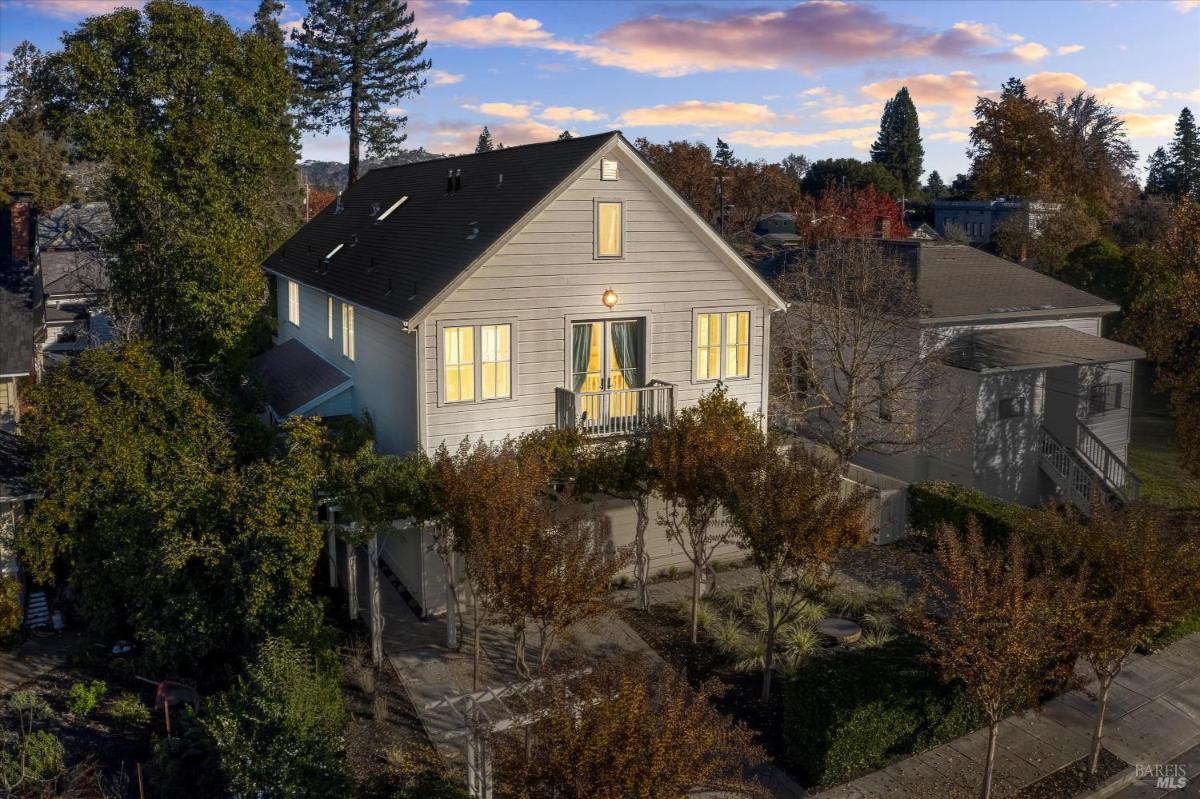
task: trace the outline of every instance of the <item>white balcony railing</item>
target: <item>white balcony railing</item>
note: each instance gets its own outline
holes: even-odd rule
[[[587,435],[597,436],[618,435],[635,435],[646,431],[654,424],[669,419],[674,413],[674,385],[655,380],[643,387],[626,389],[575,392],[560,388],[556,390],[556,424],[561,429],[576,429]]]

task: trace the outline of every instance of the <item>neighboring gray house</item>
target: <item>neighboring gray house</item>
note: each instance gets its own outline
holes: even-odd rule
[[[108,277],[101,241],[112,231],[112,218],[107,202],[62,204],[37,217],[37,249],[34,264],[35,293],[39,318],[44,332],[41,341],[42,351],[49,353],[69,354],[111,339],[110,317],[106,309]]]
[[[34,248],[34,229],[35,221],[31,194],[14,191],[10,204],[0,214],[0,431],[15,432],[19,423],[21,411],[21,395],[34,380],[37,368],[35,338],[34,289],[30,262]]]
[[[955,228],[964,232],[971,243],[990,243],[997,228],[1009,218],[1016,217],[1024,221],[1028,233],[1036,233],[1042,220],[1048,215],[1058,210],[1059,204],[1025,200],[1020,198],[1000,198],[993,200],[970,201],[948,200],[937,200],[933,201],[934,227],[938,235],[951,238]],[[947,226],[951,227],[951,235],[947,237]]]
[[[456,445],[465,438],[494,441],[552,425],[575,427],[590,435],[636,434],[654,418],[695,402],[720,381],[752,412],[766,411],[770,314],[784,305],[777,295],[644,161],[618,132],[372,170],[268,258],[263,268],[277,280],[279,345],[256,359],[276,419],[295,414],[371,414],[379,450],[393,454]],[[391,537],[383,556],[426,611],[439,608],[440,566],[428,552],[426,531],[411,530]],[[632,539],[633,511],[626,502],[601,503],[617,545]],[[652,571],[685,562],[659,529],[651,532]]]
[[[1134,363],[1145,355],[1137,348],[1101,337],[1104,317],[1119,310],[1116,305],[1033,270],[962,244],[911,239],[883,242],[913,273],[924,312],[918,322],[918,342],[925,352],[940,348],[948,366],[947,393],[956,397],[945,433],[924,450],[890,454],[865,453],[856,458],[857,465],[905,482],[944,479],[970,486],[1002,499],[1031,505],[1056,494],[1086,509],[1091,487],[1096,483],[1105,494],[1124,500],[1137,496],[1139,482],[1127,466]],[[918,400],[917,425],[939,413],[932,399]],[[760,267],[775,274],[781,266],[772,262]]]

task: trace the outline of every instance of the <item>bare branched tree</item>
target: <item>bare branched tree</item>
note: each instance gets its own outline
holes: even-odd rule
[[[915,450],[951,438],[956,415],[968,399],[955,389],[939,347],[925,347],[920,328],[922,306],[912,272],[892,247],[872,239],[837,239],[823,242],[793,257],[777,278],[777,287],[790,304],[786,313],[776,316],[772,329],[773,361],[771,395],[772,425],[806,436],[832,450],[842,468],[859,453],[893,454]]]

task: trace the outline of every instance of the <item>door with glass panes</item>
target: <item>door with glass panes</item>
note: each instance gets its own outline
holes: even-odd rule
[[[637,393],[632,390],[643,386],[644,329],[642,320],[577,321],[572,327],[572,390],[579,395],[577,407],[581,420],[589,424],[601,424],[606,420],[626,418],[637,414]]]

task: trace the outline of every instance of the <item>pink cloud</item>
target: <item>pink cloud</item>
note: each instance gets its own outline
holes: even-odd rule
[[[466,153],[474,150],[482,126],[477,123],[459,122],[445,122],[434,125],[411,125],[410,129],[414,139],[431,152]],[[493,140],[509,146],[552,140],[560,135],[562,129],[531,120],[488,124]]]
[[[724,125],[744,125],[767,124],[776,120],[776,114],[765,105],[749,103],[727,102],[708,102],[691,100],[681,102],[627,110],[620,115],[619,124],[627,127],[677,125],[693,125],[703,127],[712,127]]]
[[[733,131],[725,137],[730,143],[758,147],[805,147],[836,142],[849,142],[858,149],[868,149],[878,132],[877,126],[865,126],[854,128],[843,128],[807,133],[753,129]]]
[[[1170,114],[1151,114],[1129,113],[1122,116],[1126,126],[1126,130],[1131,137],[1168,137],[1172,135],[1177,116]]]
[[[439,69],[431,69],[430,74],[431,78],[430,83],[435,86],[446,85],[452,85],[460,83],[464,80],[464,75],[451,73],[447,71]]]
[[[1087,84],[1083,78],[1071,72],[1038,72],[1024,77],[1024,82],[1029,92],[1036,96],[1047,99],[1052,99],[1059,94],[1072,95],[1084,89]]]
[[[1049,50],[1044,46],[1038,43],[1030,42],[1013,48],[1011,52],[1023,61],[1034,61],[1039,60],[1049,54]]]
[[[555,122],[578,121],[597,122],[606,118],[605,114],[592,109],[567,106],[551,106],[544,109],[538,116],[543,119]]]
[[[1056,53],[1059,55],[1068,55],[1080,52],[1085,49],[1085,45],[1075,44],[1065,45],[1056,48]]]
[[[978,97],[990,93],[981,89],[978,79],[970,71],[955,71],[948,74],[928,73],[879,81],[861,87],[861,91],[871,97],[882,100],[890,99],[901,87],[907,87],[918,109],[923,105],[946,106],[953,108],[973,108]]]
[[[509,119],[525,119],[529,117],[533,108],[532,104],[499,102],[489,102],[476,105],[467,104],[462,107],[485,115]]]
[[[120,8],[141,8],[146,0],[4,0],[0,8],[16,8],[28,12],[65,19],[76,19],[109,13]]]
[[[842,123],[867,121],[880,118],[882,111],[882,106],[878,103],[873,102],[857,105],[844,105],[831,107],[819,112],[819,116],[829,121]]]

